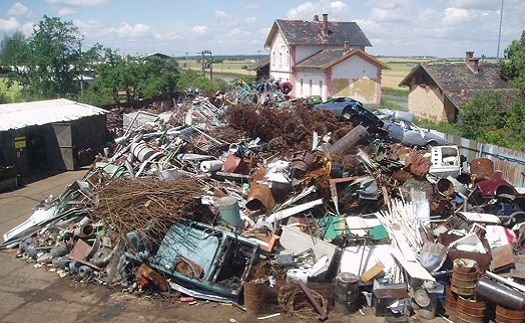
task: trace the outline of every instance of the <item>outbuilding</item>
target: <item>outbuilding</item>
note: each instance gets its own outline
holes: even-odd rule
[[[37,177],[49,171],[63,171],[76,169],[86,163],[85,158],[80,158],[81,152],[90,151],[92,156],[103,148],[107,141],[106,128],[106,110],[93,106],[76,102],[66,99],[50,100],[20,103],[0,104],[0,168],[10,174],[16,173],[18,178]]]

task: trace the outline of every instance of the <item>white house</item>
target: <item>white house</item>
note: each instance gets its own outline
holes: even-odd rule
[[[328,97],[339,96],[350,96],[366,104],[379,104],[381,99],[381,81],[382,69],[389,67],[365,52],[365,48],[371,46],[370,42],[355,22],[328,22],[328,14],[324,14],[321,22],[316,14],[313,21],[293,20],[275,20],[265,43],[265,47],[269,47],[270,57],[269,76],[279,81],[292,83],[294,87],[290,95],[297,97],[306,97],[312,95],[320,95],[325,101]]]

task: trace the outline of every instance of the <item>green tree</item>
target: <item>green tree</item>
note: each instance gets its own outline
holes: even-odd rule
[[[9,75],[10,86],[17,81],[21,88],[20,93],[24,99],[31,99],[76,98],[80,93],[82,88],[81,81],[81,76],[88,64],[88,59],[92,59],[98,48],[90,49],[86,58],[81,51],[83,37],[71,21],[63,22],[60,18],[44,16],[42,21],[33,28],[33,32],[27,42],[26,50],[15,56],[16,60],[10,62],[16,67]]]
[[[27,52],[28,48],[26,39],[21,31],[16,31],[12,36],[5,35],[0,44],[0,64],[4,69],[8,70],[12,70],[16,68],[15,64],[25,64],[27,57]]]
[[[119,103],[120,99],[120,94],[124,94],[128,102],[145,98],[149,98],[157,96],[170,97],[176,90],[177,83],[179,78],[179,70],[178,65],[175,59],[164,59],[154,56],[142,58],[137,58],[129,56],[125,57],[121,57],[117,53],[107,49],[102,63],[98,64],[96,71],[97,78],[84,99],[93,104],[106,105]]]
[[[489,136],[490,132],[496,132],[504,127],[505,123],[504,114],[505,108],[502,99],[501,93],[493,91],[484,91],[476,96],[463,107],[463,112],[459,116],[459,126],[463,136],[467,138],[482,141]]]
[[[517,88],[522,89],[520,90],[525,91],[525,30],[523,30],[520,40],[515,40],[511,42],[504,52],[505,58],[507,58],[507,61],[501,61],[499,66],[501,74],[510,79],[510,83]]]

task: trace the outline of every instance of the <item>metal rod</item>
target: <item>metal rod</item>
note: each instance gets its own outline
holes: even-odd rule
[[[317,301],[310,291],[306,285],[302,280],[298,280],[298,283],[301,288],[311,303],[314,307],[316,311],[320,314],[320,318],[319,319],[320,321],[324,321],[328,319],[328,316],[326,312]]]

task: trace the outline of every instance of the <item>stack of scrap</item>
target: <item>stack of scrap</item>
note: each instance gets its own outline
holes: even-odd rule
[[[305,100],[290,100],[272,83],[255,86],[239,83],[223,94],[208,98],[198,93],[164,112],[132,111],[114,119],[108,127],[114,135],[114,143],[109,151],[97,156],[83,179],[70,184],[58,198],[50,197],[38,205],[29,219],[4,235],[3,247],[18,248],[17,256],[56,270],[61,275],[93,280],[112,286],[135,286],[136,293],[174,291],[199,299],[245,305],[250,312],[278,311],[307,318],[326,320],[331,310],[349,315],[363,308],[372,308],[375,316],[393,317],[401,320],[416,315],[426,320],[442,314],[453,320],[469,313],[459,313],[460,301],[497,304],[499,316],[524,310],[525,248],[525,191],[510,184],[489,159],[472,160],[467,168],[457,146],[407,147],[380,133],[370,134],[367,128],[339,119],[329,111],[311,108]],[[490,311],[484,311],[482,320],[494,319]],[[312,288],[319,283],[325,288]]]

